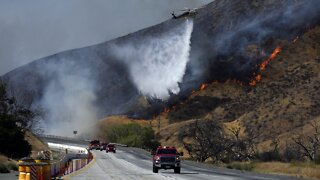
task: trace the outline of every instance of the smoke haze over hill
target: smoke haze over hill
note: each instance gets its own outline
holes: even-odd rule
[[[62,0],[48,1],[35,0],[23,1],[1,0],[0,5],[0,75],[20,66],[28,63],[36,59],[69,49],[77,48],[95,44],[128,34],[143,28],[154,25],[170,18],[170,11],[198,7],[207,3],[211,2],[211,0],[163,0],[159,1],[153,0],[110,0],[106,1],[96,0],[72,0],[66,1]]]

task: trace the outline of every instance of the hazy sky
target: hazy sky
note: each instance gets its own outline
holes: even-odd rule
[[[170,12],[174,10],[178,11],[179,9],[199,7],[212,1],[213,0],[50,0],[30,0],[26,1],[20,0],[0,0],[0,75],[29,62],[61,51],[95,44],[115,38],[161,22],[167,19],[171,18]]]

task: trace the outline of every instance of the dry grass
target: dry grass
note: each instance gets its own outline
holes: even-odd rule
[[[29,143],[32,147],[32,151],[36,151],[49,150],[49,149],[48,145],[41,140],[33,134],[31,132],[27,131],[26,131],[25,136],[25,138]]]
[[[245,93],[243,87],[238,83],[233,82],[235,81],[228,81],[224,83],[222,83],[214,82],[208,85],[204,90],[200,90],[193,93],[191,97],[191,98],[197,96],[210,96],[219,98],[223,98],[227,96],[229,98],[233,99],[237,98]]]
[[[294,128],[291,131],[282,133],[278,137],[279,142],[278,145],[279,149],[281,150],[285,149],[286,145],[289,143],[293,143],[292,141],[293,135],[297,135],[301,133],[304,133],[304,135],[311,135],[315,132],[314,131],[313,127],[309,124],[305,124],[305,125],[300,127]],[[272,140],[265,140],[267,141],[260,142],[257,146],[259,152],[267,151],[271,150],[272,147],[270,145],[272,142]],[[320,116],[319,116],[312,120],[318,124],[320,124]]]
[[[194,122],[194,120],[188,120],[190,121],[186,121],[178,123],[171,124],[160,129],[161,130],[157,133],[160,138],[161,138],[160,141],[161,145],[170,146],[174,146],[176,147],[178,151],[183,151],[184,153],[184,157],[188,159],[189,155],[185,149],[183,147],[182,141],[181,143],[178,136],[181,130],[185,129],[187,126]]]
[[[36,157],[39,151],[48,150],[50,150],[47,144],[45,143],[37,137],[32,133],[28,131],[26,131],[25,136],[25,138],[29,143],[32,147],[31,155],[29,156],[34,157]]]
[[[246,136],[245,129],[246,128],[241,125],[241,120],[238,119],[231,122],[228,122],[224,123],[224,128],[227,135],[231,135],[231,136],[233,135],[232,132],[233,131],[238,128],[240,128],[239,137],[242,138]]]
[[[293,163],[293,164],[277,162],[264,162],[260,163],[255,163],[253,170],[254,171],[265,173],[279,174],[283,174],[297,177],[310,178],[320,179],[320,165],[318,165],[307,163]]]

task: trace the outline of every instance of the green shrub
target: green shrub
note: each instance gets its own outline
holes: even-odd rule
[[[136,123],[129,123],[131,124],[120,125],[113,128],[107,135],[110,142],[115,142],[128,145],[129,146],[133,147],[137,147],[147,149],[153,149],[161,144],[155,139],[155,137],[154,132],[152,128],[148,127],[143,127]]]

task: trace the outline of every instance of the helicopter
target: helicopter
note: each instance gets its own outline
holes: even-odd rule
[[[186,18],[190,16],[195,16],[197,13],[196,8],[192,9],[187,8],[183,10],[179,10],[183,12],[180,14],[176,14],[173,10],[171,13],[173,19]]]

